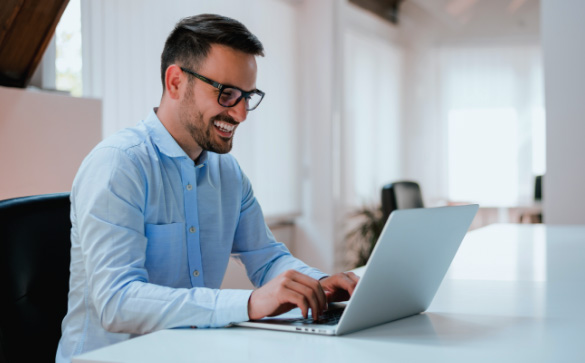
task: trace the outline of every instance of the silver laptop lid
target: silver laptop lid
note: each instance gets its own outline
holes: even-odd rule
[[[362,277],[347,306],[337,328],[336,334],[343,334],[420,313],[427,309],[440,285],[478,209],[478,205],[467,205],[463,206],[396,210],[391,214],[372,253]]]

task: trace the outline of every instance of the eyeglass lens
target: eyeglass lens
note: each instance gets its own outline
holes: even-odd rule
[[[234,106],[242,95],[241,91],[235,88],[226,87],[222,89],[219,99],[219,104],[225,107],[230,107]],[[262,98],[259,94],[255,93],[251,93],[248,97],[243,100],[246,102],[246,110],[252,110],[257,107],[260,102]]]

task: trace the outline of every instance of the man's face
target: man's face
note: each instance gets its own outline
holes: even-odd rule
[[[231,151],[233,144],[233,136],[238,125],[246,119],[247,113],[245,106],[245,100],[241,100],[237,105],[227,108],[220,105],[217,100],[220,91],[216,88],[185,73],[186,77],[190,78],[180,104],[179,113],[179,120],[181,124],[189,134],[193,142],[203,149],[222,154]],[[221,84],[234,86],[247,91],[255,89],[257,68],[254,56],[220,45],[213,45],[207,57],[196,72]]]

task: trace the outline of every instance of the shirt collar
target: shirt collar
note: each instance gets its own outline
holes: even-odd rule
[[[144,122],[149,131],[150,136],[157,146],[160,151],[170,157],[184,157],[189,158],[189,157],[164,126],[158,117],[156,113],[157,108],[153,108],[147,117]],[[206,150],[203,150],[196,161],[196,165],[204,165],[207,163],[208,155]]]
[[[170,157],[189,157],[186,153],[175,140],[161,122],[155,112],[157,108],[154,108],[143,122],[147,128],[152,139],[160,151]]]
[[[208,154],[207,150],[202,150],[201,154],[199,156],[195,162],[196,165],[205,165],[207,164]]]

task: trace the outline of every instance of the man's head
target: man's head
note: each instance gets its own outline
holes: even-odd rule
[[[205,59],[209,52],[212,44],[223,45],[250,55],[259,56],[264,56],[263,44],[241,23],[231,18],[213,14],[202,14],[185,18],[179,21],[167,39],[161,57],[161,74],[163,93],[165,89],[165,74],[168,67],[173,64],[179,64],[188,65],[197,71],[201,62]]]
[[[254,99],[259,100],[264,94],[256,89],[256,65],[255,56],[264,54],[262,44],[246,27],[237,21],[223,16],[205,14],[182,19],[167,39],[161,58],[161,74],[163,86],[163,98],[159,112],[159,116],[171,134],[190,156],[198,155],[202,149],[225,154],[231,150],[234,131],[240,122],[244,121]]]

